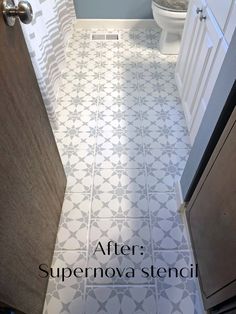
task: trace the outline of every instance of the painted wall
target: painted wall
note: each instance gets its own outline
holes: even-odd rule
[[[152,14],[151,5],[152,0],[74,0],[76,9],[77,18],[81,18],[104,19],[147,19],[152,18]]]
[[[187,164],[180,182],[183,196],[185,198],[186,195],[193,180],[207,146],[227,99],[229,94],[236,79],[236,64],[235,60],[236,42],[236,30],[235,32],[228,50],[218,78],[211,97],[205,114],[200,128],[196,138],[188,160]]]

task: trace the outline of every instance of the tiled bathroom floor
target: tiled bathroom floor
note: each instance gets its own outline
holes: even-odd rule
[[[75,30],[68,49],[66,70],[64,72],[58,100],[58,110],[59,126],[55,133],[56,138],[68,179],[67,189],[53,262],[53,267],[121,267],[133,267],[137,269],[153,265],[157,267],[182,267],[191,265],[191,259],[183,223],[177,209],[175,191],[175,182],[180,177],[185,165],[190,148],[188,134],[182,109],[175,84],[174,73],[176,60],[176,56],[163,56],[158,52],[159,29],[105,30],[111,33],[118,31],[121,37],[120,41],[99,42],[90,40],[91,30],[79,29]],[[145,279],[138,275],[134,278],[96,278],[90,274],[87,278],[79,279],[71,278],[62,283],[59,279],[50,279],[45,305],[45,314],[96,314],[144,314],[200,314],[195,283],[193,279]],[[94,256],[93,252],[99,240],[104,246],[111,240],[120,244],[139,245],[143,247],[143,255],[139,254],[132,256],[104,256],[101,251]]]

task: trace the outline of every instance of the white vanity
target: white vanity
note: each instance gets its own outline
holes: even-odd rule
[[[218,76],[234,31],[236,27],[236,0],[226,0],[222,1],[210,0],[190,0],[189,6],[179,55],[176,70],[176,79],[179,92],[182,102],[187,123],[190,134],[191,142],[193,143],[198,131]]]

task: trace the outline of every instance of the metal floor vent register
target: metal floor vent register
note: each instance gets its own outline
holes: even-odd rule
[[[96,41],[118,41],[120,38],[119,34],[98,34],[95,33],[91,34],[91,40]]]

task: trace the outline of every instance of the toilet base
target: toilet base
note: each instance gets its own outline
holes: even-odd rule
[[[181,40],[181,34],[177,33],[172,33],[165,30],[162,30],[159,46],[160,52],[163,54],[170,55],[174,55],[179,53],[180,46]]]

